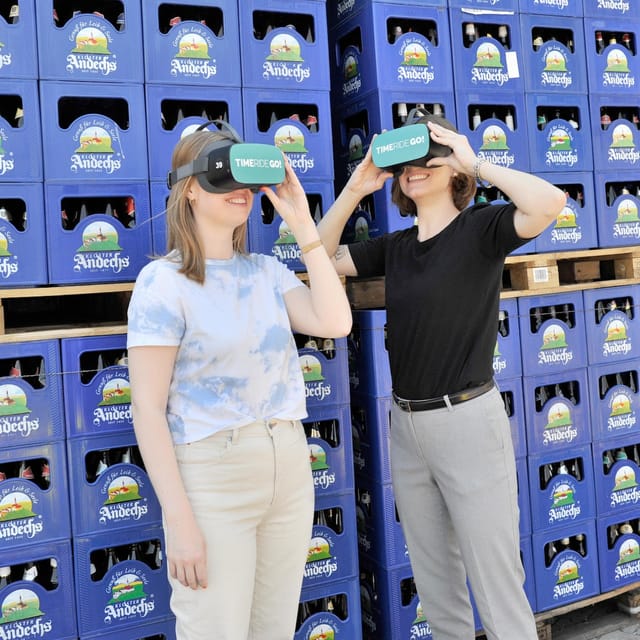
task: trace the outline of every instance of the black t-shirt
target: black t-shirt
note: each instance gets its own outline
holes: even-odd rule
[[[493,377],[492,359],[496,342],[500,291],[505,256],[529,240],[517,237],[513,222],[514,204],[475,205],[463,211],[439,234],[423,242],[418,241],[416,226],[348,246],[360,278],[385,275],[385,290],[387,317],[387,340],[393,389],[402,398],[421,399],[439,396],[475,386]]]

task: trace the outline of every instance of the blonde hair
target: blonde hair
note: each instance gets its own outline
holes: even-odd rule
[[[191,176],[175,183],[172,187],[167,203],[166,217],[167,235],[167,251],[174,254],[169,257],[181,263],[179,271],[200,284],[205,282],[205,255],[200,241],[196,224],[188,197],[188,192],[195,178]],[[216,131],[202,130],[187,135],[176,144],[172,156],[172,170],[189,163],[199,156],[207,145],[227,136]],[[233,250],[238,253],[246,254],[247,221],[233,230]]]

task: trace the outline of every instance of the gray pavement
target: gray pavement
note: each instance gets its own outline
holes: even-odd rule
[[[625,640],[640,639],[640,616],[633,616],[618,610],[615,601],[607,601],[563,615],[551,621],[551,640]]]

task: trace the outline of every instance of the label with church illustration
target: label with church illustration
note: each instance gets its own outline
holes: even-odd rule
[[[559,169],[572,170],[580,160],[576,146],[575,128],[566,121],[559,119],[554,119],[546,125],[544,132],[545,140],[545,165],[550,168]]]
[[[572,89],[574,82],[573,74],[571,70],[568,66],[569,57],[567,48],[562,44],[554,39],[543,44],[537,54],[539,60],[542,64],[539,70],[539,81],[542,89],[556,90],[557,89]]]
[[[619,537],[616,541],[613,551],[617,555],[617,560],[613,572],[615,581],[620,582],[640,579],[640,547],[637,536],[633,534],[627,534]]]
[[[264,40],[265,51],[263,51],[262,76],[264,80],[273,81],[285,80],[294,82],[298,84],[309,81],[313,78],[312,69],[309,63],[305,61],[303,54],[305,39],[292,27],[271,29]]]
[[[147,618],[153,616],[156,608],[155,595],[152,590],[154,584],[147,575],[147,571],[132,563],[118,563],[112,570],[104,587],[103,599],[104,624],[138,622],[143,621]]]
[[[112,525],[135,524],[146,519],[150,509],[147,495],[151,490],[145,474],[136,465],[120,464],[112,467],[100,474],[95,489],[99,496],[97,507],[96,519],[99,524],[108,527]]]
[[[490,118],[481,122],[480,129],[481,141],[478,153],[478,158],[485,158],[493,164],[510,167],[514,164],[516,160],[512,145],[513,132],[506,127],[505,123],[495,118]]]
[[[326,526],[314,525],[312,532],[312,536],[309,547],[304,573],[304,578],[307,583],[320,582],[338,577],[343,570],[341,567],[341,558],[339,557],[337,545],[338,543],[337,534],[330,528]]]
[[[579,553],[568,550],[560,553],[554,558],[549,568],[554,578],[553,582],[550,586],[552,587],[552,593],[547,595],[551,595],[553,601],[559,603],[565,600],[577,600],[585,589],[585,578],[582,574],[582,570],[584,562],[582,557]]]
[[[186,21],[174,26],[170,34],[172,38],[171,42],[174,54],[170,62],[170,73],[172,77],[197,81],[210,79],[218,74],[218,66],[216,58],[212,56],[215,44],[211,30],[206,26],[194,21]]]
[[[551,481],[545,490],[546,496],[547,521],[549,525],[556,525],[571,522],[579,518],[582,513],[582,506],[580,496],[580,487],[575,478],[571,475],[567,473],[560,473],[553,477]]]
[[[72,77],[77,74],[91,74],[108,77],[119,69],[117,56],[112,50],[114,29],[112,25],[103,18],[94,14],[82,13],[73,20],[73,24],[68,36],[69,46],[66,58],[66,70]]]
[[[569,402],[559,397],[555,397],[546,404],[543,408],[543,414],[546,410],[545,422],[541,436],[543,447],[549,447],[566,446],[575,441],[578,437],[578,425],[574,423],[572,412],[573,405]],[[582,429],[586,428],[583,424]]]
[[[93,426],[98,430],[109,427],[127,426],[132,424],[131,409],[131,391],[127,367],[112,367],[99,372],[97,379],[98,381],[94,389],[96,403],[93,408],[92,415],[86,417],[91,420]]]
[[[634,398],[629,388],[625,385],[616,385],[607,392],[607,402],[608,414],[606,418],[606,429],[608,434],[617,435],[634,429],[637,423],[637,419],[634,407]]]
[[[315,159],[310,153],[305,141],[306,134],[310,131],[298,120],[289,118],[287,119],[279,120],[272,128],[271,134],[273,139],[273,144],[286,154],[292,166],[298,175],[303,175],[314,169],[315,165]]]
[[[29,384],[6,382],[0,383],[0,439],[4,436],[8,438],[18,435],[26,439],[36,436],[41,426],[41,417],[33,412],[29,405],[29,395],[27,390],[31,388]]]
[[[77,227],[81,233],[81,244],[75,248],[75,252],[71,257],[73,264],[73,272],[78,273],[109,273],[118,274],[130,268],[131,258],[125,251],[120,243],[118,229],[104,216],[90,216],[86,223]],[[114,398],[118,397],[117,393]]]
[[[508,72],[505,49],[491,38],[483,37],[475,41],[471,48],[472,64],[469,70],[469,79],[472,86],[487,88],[506,88],[513,84],[514,77]]]
[[[623,460],[615,463],[607,476],[609,480],[609,507],[613,510],[627,509],[636,506],[640,500],[640,490],[637,479],[637,467],[630,460]]]
[[[0,538],[4,544],[8,542],[23,544],[46,539],[45,522],[39,507],[40,499],[40,491],[35,490],[35,485],[25,480],[8,478],[0,483]]]
[[[601,355],[606,359],[612,358],[621,359],[628,357],[633,348],[630,332],[630,320],[624,310],[615,308],[606,312],[599,325]]]
[[[556,321],[548,321],[539,333],[541,341],[538,345],[538,365],[542,366],[549,365],[559,365],[567,368],[575,357],[571,346],[568,342],[564,324]]]
[[[615,239],[628,239],[635,242],[640,239],[640,219],[638,209],[638,199],[630,195],[624,194],[616,198],[612,206],[615,216],[612,222],[612,234]]]
[[[640,150],[638,150],[634,137],[634,132],[637,132],[637,128],[625,119],[618,119],[611,123],[606,131],[611,134],[608,138],[608,143],[607,160],[609,165],[622,166],[634,168],[640,164]]]
[[[112,120],[98,115],[94,116],[85,116],[75,121],[70,130],[73,142],[71,155],[68,159],[69,167],[71,174],[85,178],[89,177],[97,179],[101,177],[119,175],[123,167],[123,161],[125,157],[125,151],[122,146],[119,130]]]
[[[582,240],[583,234],[580,224],[580,208],[577,203],[573,198],[568,197],[562,210],[558,215],[551,229],[551,234],[550,239],[552,244],[560,246],[569,245],[574,245]]]
[[[617,43],[608,45],[601,55],[606,61],[601,77],[601,88],[605,90],[626,90],[633,91],[636,86],[636,79],[632,71],[629,66],[629,60],[628,55],[631,55],[631,51],[627,49],[622,45]]]
[[[62,631],[57,628],[57,614],[52,615],[46,611],[39,595],[45,590],[38,586],[32,586],[27,582],[21,581],[16,583],[16,587],[3,590],[0,613],[0,637],[5,639],[32,638],[57,638]]]

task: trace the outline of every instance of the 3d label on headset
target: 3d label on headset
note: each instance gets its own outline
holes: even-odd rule
[[[401,165],[426,156],[429,152],[430,136],[427,126],[421,123],[405,126],[382,133],[375,138],[372,144],[372,158],[375,165],[381,168],[391,167]]]

